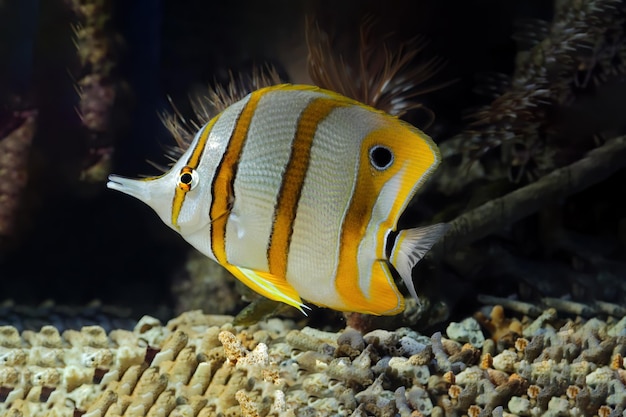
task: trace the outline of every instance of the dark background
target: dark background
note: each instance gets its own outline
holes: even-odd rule
[[[128,176],[158,173],[145,160],[163,162],[162,145],[171,143],[170,136],[161,123],[157,114],[170,110],[168,95],[184,115],[191,116],[188,95],[216,81],[226,81],[229,70],[249,71],[252,65],[271,61],[292,81],[305,82],[304,14],[313,14],[342,34],[356,33],[363,15],[376,15],[382,27],[396,32],[402,40],[421,34],[432,40],[429,49],[449,62],[436,79],[441,82],[458,79],[452,86],[424,96],[422,101],[438,115],[435,124],[427,130],[441,143],[464,128],[463,113],[485,101],[474,93],[476,74],[492,71],[512,74],[517,47],[513,37],[517,20],[527,18],[552,19],[552,3],[544,0],[388,1],[258,1],[212,2],[200,0],[139,0],[111,2],[109,32],[116,41],[112,60],[117,65],[112,75],[119,84],[112,125],[113,135],[106,138],[115,147],[112,172]],[[38,128],[31,152],[29,182],[19,216],[19,232],[7,239],[0,252],[0,301],[11,300],[17,304],[36,306],[49,299],[57,304],[84,305],[97,298],[107,305],[132,307],[134,314],[170,314],[173,308],[170,287],[186,261],[189,245],[164,225],[148,207],[131,198],[106,189],[104,181],[87,183],[79,179],[87,147],[95,146],[93,141],[86,144],[84,130],[76,111],[78,97],[73,84],[82,71],[73,42],[72,25],[79,21],[66,2],[24,0],[4,3],[0,9],[0,98],[6,110],[17,104],[39,111]],[[584,206],[589,200],[605,199],[609,224],[614,226],[624,213],[612,209],[617,194],[624,193],[624,171],[573,199],[573,210],[580,208],[583,214],[572,216],[571,225],[590,232],[598,228],[597,222],[580,226],[580,218],[586,218]],[[605,108],[612,109],[621,105],[619,96]],[[419,126],[420,116],[412,113],[408,119]]]

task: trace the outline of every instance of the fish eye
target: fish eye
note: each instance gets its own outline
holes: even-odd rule
[[[184,166],[181,170],[179,175],[178,186],[181,190],[185,191],[189,191],[193,189],[198,183],[198,175],[196,171],[192,168],[188,166]]]
[[[394,157],[392,151],[388,148],[384,146],[380,145],[375,145],[370,148],[369,152],[369,156],[370,162],[375,169],[380,170],[384,170],[388,168],[392,165]]]

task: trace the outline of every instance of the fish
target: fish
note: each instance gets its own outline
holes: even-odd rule
[[[280,84],[258,89],[226,108],[198,129],[189,147],[167,172],[160,176],[136,179],[110,174],[107,187],[138,199],[152,208],[165,224],[177,232],[198,251],[220,264],[244,284],[265,297],[291,305],[306,314],[306,302],[336,310],[379,315],[396,315],[405,309],[405,299],[394,281],[399,275],[413,297],[419,301],[412,278],[413,267],[446,231],[449,225],[442,223],[396,231],[399,218],[417,191],[436,168],[441,158],[437,146],[428,135],[398,118],[332,91],[309,85]]]

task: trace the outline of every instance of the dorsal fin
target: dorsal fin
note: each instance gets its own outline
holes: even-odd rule
[[[445,234],[450,225],[443,223],[439,223],[431,226],[402,230],[398,234],[393,245],[389,261],[397,271],[402,278],[411,295],[419,302],[412,278],[412,269],[424,256],[439,239]]]

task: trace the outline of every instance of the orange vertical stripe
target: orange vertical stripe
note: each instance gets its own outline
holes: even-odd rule
[[[217,115],[206,124],[203,131],[196,144],[188,160],[187,165],[196,170],[200,162],[201,156],[206,146],[210,132],[218,119],[220,115]],[[174,196],[172,203],[172,209],[171,222],[174,227],[178,229],[178,219],[187,191],[181,189],[177,187]]]
[[[368,179],[371,175],[368,152],[368,143],[363,143],[360,153],[359,166],[356,186],[347,212],[343,222],[340,238],[340,243],[339,259],[335,282],[338,293],[344,301],[346,310],[369,312],[376,314],[380,313],[374,310],[376,303],[368,300],[359,287],[360,276],[358,262],[358,256],[359,246],[365,235],[366,230],[380,187],[373,187],[372,181]]]
[[[268,244],[267,254],[270,274],[277,276],[286,277],[287,261],[290,242],[302,188],[308,169],[313,141],[319,125],[330,113],[334,109],[343,105],[335,100],[324,98],[319,98],[314,100],[301,112],[292,146],[291,154],[282,179],[281,186],[277,198],[272,230]]]
[[[235,180],[238,163],[247,137],[250,124],[260,99],[266,93],[264,89],[253,92],[240,114],[236,122],[229,142],[215,173],[212,186],[212,200],[210,210],[210,217],[212,221],[211,236],[211,247],[216,260],[223,264],[227,263],[225,240],[227,219],[234,197],[233,185]]]
[[[431,140],[422,133],[408,125],[389,119],[384,125],[368,134],[362,141],[358,177],[356,187],[347,213],[342,226],[339,262],[335,285],[346,305],[346,309],[381,314],[395,314],[403,309],[404,301],[393,280],[384,250],[386,232],[390,230],[395,230],[397,221],[422,180],[428,175],[437,161],[438,154]],[[395,176],[400,176],[396,195],[390,210],[380,218],[377,226],[376,247],[370,271],[362,271],[371,274],[369,292],[364,294],[359,284],[361,278],[357,258],[360,244],[364,237],[371,218],[374,206],[385,184]],[[376,144],[384,144],[395,152],[395,162],[391,167],[383,171],[377,171],[370,166],[368,154],[370,147]]]
[[[221,113],[209,121],[205,128],[189,158],[186,165],[196,170],[199,165],[200,160],[205,148],[208,141],[208,138],[215,124],[221,115]]]
[[[403,161],[398,157],[393,166],[382,172],[371,167],[369,160],[369,148],[376,144],[396,142],[392,139],[410,139],[401,137],[403,132],[396,126],[387,124],[386,126],[372,131],[362,140],[358,175],[355,190],[342,226],[339,259],[335,285],[348,310],[367,312],[375,314],[393,314],[403,309],[404,302],[394,283],[388,266],[385,261],[384,246],[384,236],[387,230],[395,226],[394,221],[397,213],[389,213],[387,219],[381,219],[383,222],[376,238],[377,246],[376,253],[370,256],[378,258],[371,265],[371,271],[359,271],[358,258],[359,246],[364,238],[376,203],[384,186],[393,176],[398,175]],[[361,273],[371,273],[371,285],[373,294],[364,294],[360,286]],[[397,190],[405,193],[410,190]],[[395,143],[395,150],[400,146]],[[399,194],[398,198],[405,197]]]

